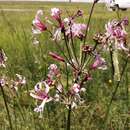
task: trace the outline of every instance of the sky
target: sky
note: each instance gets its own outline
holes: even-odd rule
[[[67,2],[70,0],[1,0],[0,0],[1,1],[51,1],[64,2],[62,1]],[[71,0],[73,2],[90,2],[94,0],[92,0]],[[103,1],[105,0],[101,0],[99,1]]]

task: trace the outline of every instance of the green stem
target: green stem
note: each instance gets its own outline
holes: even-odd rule
[[[76,52],[76,48],[75,48],[73,39],[72,32],[72,25],[70,28],[71,32],[70,30],[71,34],[71,37],[72,49],[74,57],[78,65],[79,65],[79,62],[77,58],[76,54],[75,50]]]
[[[72,60],[71,54],[69,48],[67,40],[65,33],[64,31],[64,35],[65,43],[68,54],[71,64],[75,66]]]
[[[71,105],[70,103],[68,111],[67,124],[67,130],[70,130],[71,128]]]
[[[0,83],[0,86],[2,94],[4,101],[5,106],[7,113],[8,118],[10,126],[10,130],[13,130],[11,119],[9,110],[8,106],[4,92],[3,85],[2,87]]]
[[[123,69],[121,73],[121,76],[119,81],[117,81],[117,84],[113,92],[112,96],[108,105],[108,107],[105,118],[105,124],[107,121],[108,117],[111,106],[114,98],[118,89],[121,82],[123,76],[128,63],[128,61],[129,57],[128,56],[126,60],[125,61],[125,65],[124,63]]]
[[[87,39],[89,27],[91,20],[94,9],[96,3],[94,1],[93,4],[91,8],[90,14],[88,19],[87,28],[86,28],[84,40],[83,44],[84,46]],[[87,58],[83,58],[83,53],[82,51],[81,62],[81,69],[84,64],[84,59],[85,59]],[[85,57],[86,57],[86,56],[85,55]]]
[[[111,64],[112,76],[111,76],[113,80],[114,78],[114,73],[115,73],[113,61],[112,54],[113,56],[113,51],[111,49],[110,52]]]

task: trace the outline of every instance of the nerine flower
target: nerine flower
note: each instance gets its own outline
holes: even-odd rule
[[[107,68],[106,61],[103,59],[105,58],[103,58],[98,55],[96,55],[94,62],[91,66],[91,69],[99,69],[106,70]]]
[[[80,85],[76,83],[72,86],[71,91],[71,93],[74,94],[76,94],[80,92]]]
[[[47,28],[45,24],[41,21],[41,16],[43,15],[43,11],[42,10],[38,10],[36,14],[35,18],[32,23],[33,27],[32,30],[33,34],[38,34],[46,30],[47,30]]]
[[[30,96],[31,96],[35,99],[42,101],[42,103],[33,110],[36,112],[42,112],[44,109],[44,107],[46,103],[51,101],[52,99],[53,98],[49,96],[49,92],[50,88],[48,84],[44,81],[42,82],[40,82],[35,85],[34,90],[30,92]]]
[[[84,31],[86,30],[87,26],[86,24],[77,23],[79,24],[75,23],[74,23],[69,27],[68,28],[66,31],[66,35],[70,37],[71,37],[71,33],[72,35],[72,37],[78,37],[79,39],[83,39],[84,35],[85,37]]]
[[[52,64],[48,67],[48,69],[49,71],[47,76],[48,76],[52,81],[54,77],[58,77],[60,74],[60,72],[57,66],[58,65]]]
[[[106,31],[106,33],[105,33],[107,37],[111,40],[115,40],[115,38],[118,42],[118,44],[123,43],[125,44],[126,43],[126,39],[127,33],[124,26],[128,25],[128,21],[124,19],[122,21],[118,21],[116,20],[110,21],[105,25]]]
[[[60,18],[61,10],[58,8],[52,8],[51,11],[51,16],[58,21],[60,20]]]
[[[129,22],[128,17],[126,17],[122,19],[121,22],[124,26],[130,25],[129,24]]]

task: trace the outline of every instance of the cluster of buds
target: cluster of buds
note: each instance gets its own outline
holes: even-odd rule
[[[108,37],[104,34],[102,33],[98,33],[94,35],[93,39],[97,44],[101,44],[105,45],[107,43]]]

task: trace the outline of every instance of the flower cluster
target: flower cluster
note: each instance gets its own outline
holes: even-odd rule
[[[64,79],[61,71],[56,64],[51,64],[48,68],[48,73],[46,76],[45,80],[43,80],[37,83],[34,88],[30,93],[30,94],[34,99],[42,101],[41,102],[41,104],[37,106],[34,110],[34,111],[39,112],[41,113],[44,109],[45,104],[50,101],[59,102],[66,105],[68,109],[70,105],[71,107],[72,108],[77,108],[77,105],[82,104],[84,101],[82,97],[81,98],[81,93],[85,92],[86,90],[85,86],[86,82],[92,79],[91,75],[91,71],[95,71],[97,69],[107,70],[107,66],[106,62],[96,50],[97,49],[90,45],[82,44],[80,49],[82,54],[82,57],[78,58],[75,52],[75,45],[74,41],[78,38],[81,42],[84,40],[86,33],[88,29],[87,25],[83,23],[78,23],[76,22],[76,18],[84,16],[83,15],[83,11],[79,10],[71,16],[64,18],[62,18],[62,11],[58,8],[52,8],[51,11],[51,16],[50,18],[46,17],[46,25],[42,23],[42,25],[38,23],[42,21],[38,18],[43,14],[41,10],[38,11],[33,22],[33,27],[40,32],[39,34],[44,31],[49,31],[52,36],[53,41],[55,41],[57,46],[57,43],[59,48],[63,49],[57,41],[64,40],[68,55],[66,55],[62,50],[58,50],[63,53],[63,56],[60,56],[61,54],[60,55],[54,52],[49,52],[49,55],[53,60],[58,61],[63,64],[65,68],[70,70],[71,74],[72,82],[71,84],[69,83],[71,79],[68,76],[67,81],[68,79],[67,84],[64,83]],[[89,63],[85,61],[86,56],[90,56],[92,60],[90,61],[93,61]],[[49,25],[51,25],[54,30],[52,32],[48,29],[50,29]],[[86,69],[86,65],[87,65],[89,69]],[[52,17],[53,23],[51,20]],[[53,90],[53,92],[50,91]]]
[[[115,19],[111,21],[108,22],[105,26],[106,31],[103,35],[103,33],[96,34],[94,37],[94,39],[96,42],[101,44],[106,48],[113,47],[111,48],[115,49],[115,47],[114,43],[117,43],[117,49],[120,49],[128,52],[129,50],[127,46],[127,33],[125,28],[129,23],[128,19],[126,18],[125,18],[121,20],[120,21]]]
[[[37,106],[34,110],[36,112],[40,112],[40,113],[44,110],[45,104],[51,101],[59,102],[66,105],[68,109],[69,104],[70,105],[73,105],[70,107],[75,108],[77,108],[77,104],[79,104],[83,103],[83,99],[80,97],[80,93],[86,91],[86,89],[82,87],[77,83],[75,83],[67,90],[69,91],[64,91],[66,90],[65,86],[61,83],[60,74],[60,72],[57,66],[58,65],[52,64],[48,67],[48,70],[47,79],[41,81],[36,84],[33,90],[30,91],[30,96],[34,97],[33,98],[38,100],[41,101],[41,104]],[[55,89],[55,93],[51,95],[50,91],[53,89]],[[71,98],[68,98],[69,97]]]
[[[53,99],[49,94],[50,91],[53,87],[54,89],[55,82],[58,77],[59,77],[60,73],[59,69],[58,69],[57,65],[53,64],[51,64],[48,68],[49,72],[48,70],[47,78],[43,81],[38,82],[35,86],[34,88],[35,89],[30,92],[30,96],[31,96],[36,99],[39,100],[43,101],[42,102],[41,105],[40,105],[33,110],[37,112],[42,112],[44,109],[45,103],[49,102]]]
[[[32,28],[32,32],[34,36],[33,39],[33,43],[38,45],[39,41],[35,35],[39,34],[45,31],[51,32],[47,26],[48,23],[52,25],[54,20],[58,23],[55,27],[51,28],[54,29],[53,33],[51,33],[52,37],[53,40],[56,41],[60,41],[62,38],[62,33],[68,37],[70,38],[71,36],[73,37],[77,37],[82,40],[84,37],[84,33],[83,33],[86,29],[87,25],[85,24],[80,23],[76,23],[74,20],[78,17],[84,16],[83,15],[83,11],[81,10],[79,10],[72,16],[71,17],[62,19],[61,15],[62,13],[62,11],[58,8],[52,8],[51,11],[51,18],[52,18],[50,21],[48,17],[45,17],[46,23],[45,25],[41,20],[41,16],[43,15],[43,11],[42,10],[38,10],[36,14],[35,18],[32,23],[33,27]]]
[[[99,33],[94,36],[95,45],[93,46],[86,43],[86,38],[87,34],[86,34],[89,30],[89,24],[79,23],[76,22],[76,19],[83,16],[83,11],[79,10],[71,16],[63,18],[62,15],[62,11],[58,8],[52,8],[50,18],[46,17],[46,27],[44,23],[42,30],[40,24],[33,24],[40,32],[47,31],[51,34],[51,38],[55,43],[59,50],[59,52],[49,52],[49,56],[54,60],[59,62],[64,69],[60,69],[56,64],[51,64],[48,68],[48,73],[45,79],[37,83],[34,88],[30,93],[33,98],[40,101],[41,103],[38,102],[38,106],[33,110],[41,113],[44,109],[46,103],[51,101],[58,102],[65,105],[67,108],[72,109],[76,108],[84,102],[82,93],[86,92],[87,82],[93,79],[92,74],[94,72],[97,70],[107,70],[107,63],[101,55],[104,49],[102,48],[108,48],[112,47],[112,48],[116,47],[115,44],[122,49],[125,50],[126,41],[127,35],[125,28],[128,24],[128,20],[126,18],[120,21],[116,20],[110,21],[105,25],[105,29],[106,29],[105,33]],[[35,19],[39,18],[43,13],[40,11],[38,11]],[[76,49],[76,42],[78,38],[80,43],[80,48]],[[117,54],[114,54],[113,56],[116,62],[117,60]],[[60,41],[64,41],[65,44],[59,44]],[[98,0],[94,0],[94,4],[98,2]],[[119,68],[115,71],[118,72]],[[52,28],[52,31],[49,29]],[[78,51],[80,54],[79,56]]]

